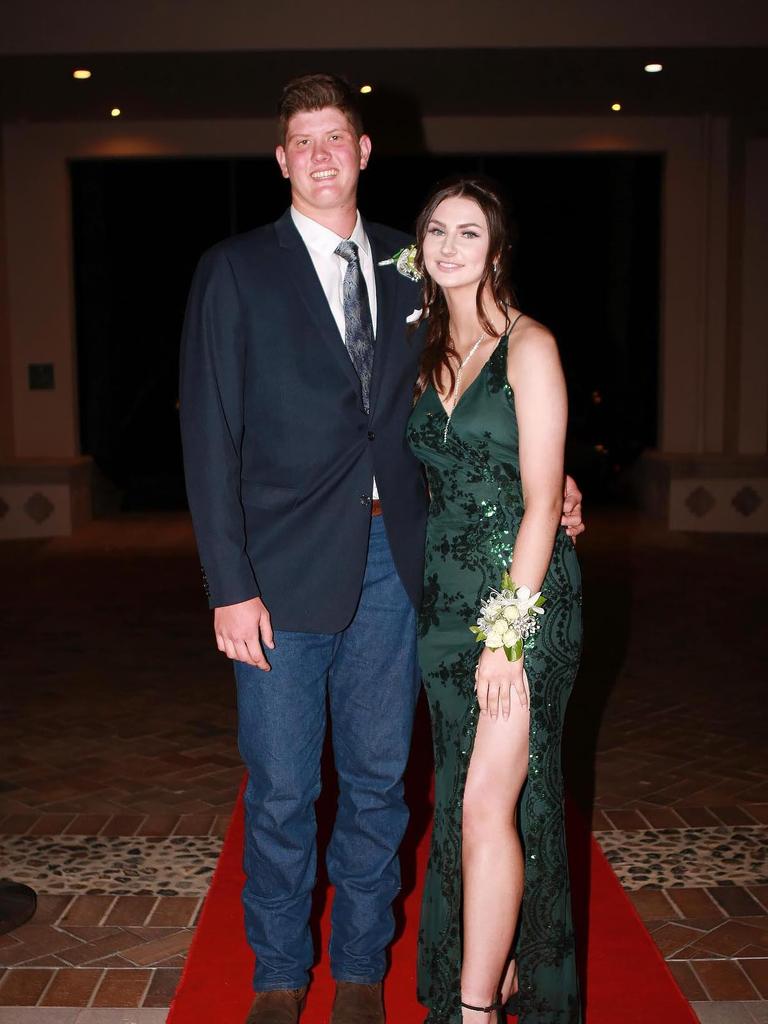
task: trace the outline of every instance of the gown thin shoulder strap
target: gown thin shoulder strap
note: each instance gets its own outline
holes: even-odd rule
[[[515,327],[517,323],[524,315],[524,313],[520,312],[515,319],[509,328],[507,332],[507,337],[511,334]]]

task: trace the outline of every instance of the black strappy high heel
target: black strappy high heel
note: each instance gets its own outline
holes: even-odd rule
[[[485,1007],[477,1006],[466,1003],[462,1001],[460,1002],[461,1007],[476,1011],[490,1014],[494,1011],[504,1011],[503,1003],[495,1002]]]

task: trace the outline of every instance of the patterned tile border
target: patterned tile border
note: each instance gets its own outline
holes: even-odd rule
[[[597,832],[597,838],[610,864],[624,888],[631,891],[647,887],[668,888],[672,887],[750,885],[768,885],[768,826],[721,826],[700,828],[623,831],[617,829]]]
[[[154,838],[150,837],[83,837],[26,835],[0,837],[0,860],[5,874],[46,894],[124,894],[134,896],[188,896],[205,894],[221,849],[222,838],[211,836]]]

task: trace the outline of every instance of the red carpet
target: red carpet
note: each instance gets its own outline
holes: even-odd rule
[[[693,1024],[696,1019],[593,838],[573,815],[569,821],[569,844],[580,952],[586,963],[586,1024]],[[240,899],[243,826],[242,802],[239,798],[191,949],[187,965],[168,1018],[168,1024],[242,1024],[251,1002],[252,955],[244,939]],[[420,1024],[426,1014],[415,998],[416,943],[420,888],[428,852],[425,814],[415,816],[403,849],[404,902],[384,993],[391,1024]],[[325,955],[316,969],[302,1024],[327,1024],[334,989]],[[326,954],[331,894],[321,886],[317,916],[321,926],[316,948]]]

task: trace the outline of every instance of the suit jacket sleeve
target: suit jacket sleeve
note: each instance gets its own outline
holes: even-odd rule
[[[182,338],[180,381],[180,417],[187,493],[200,556],[205,587],[211,607],[233,604],[261,595],[247,552],[245,523],[241,497],[241,451],[244,423],[245,351],[241,304],[233,269],[225,252],[218,248],[204,254],[195,273],[188,302]]]

